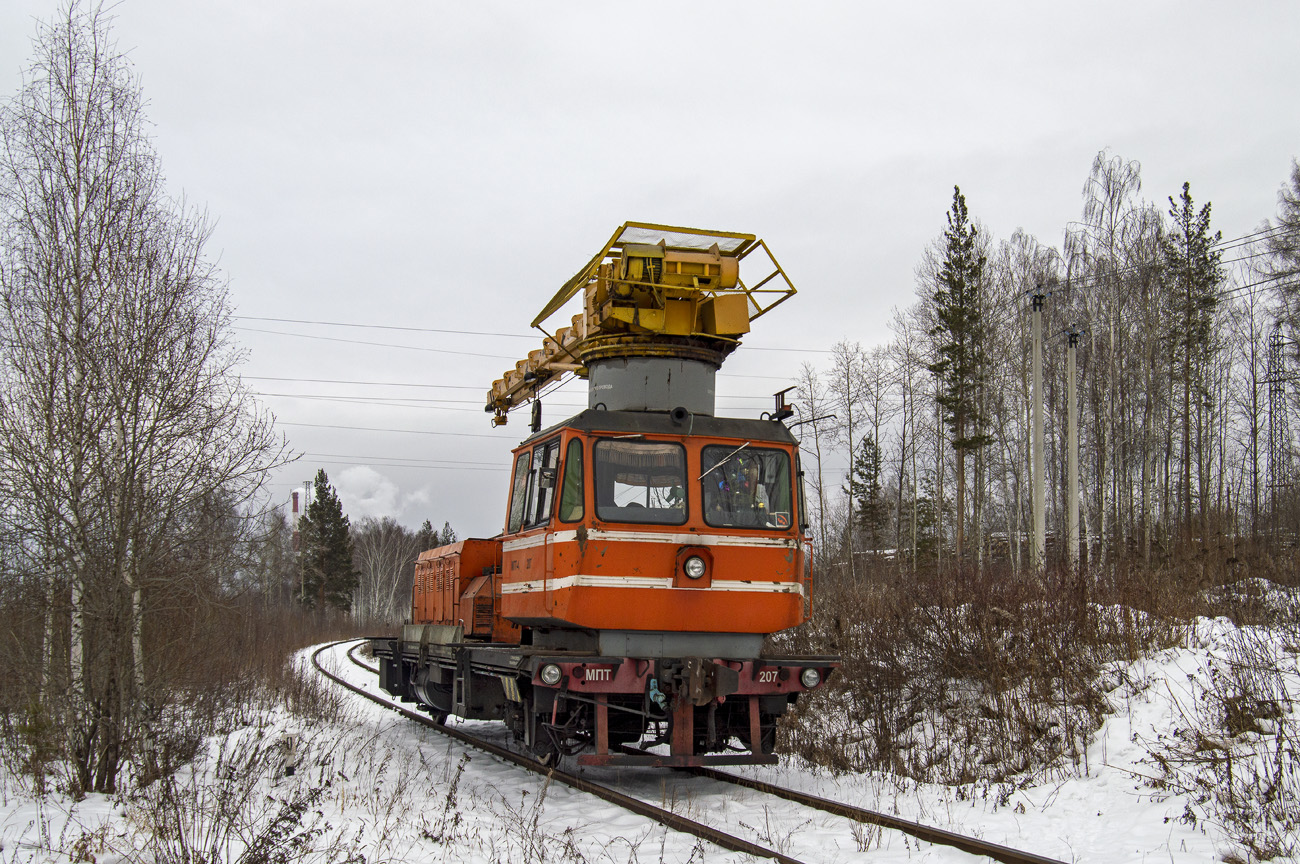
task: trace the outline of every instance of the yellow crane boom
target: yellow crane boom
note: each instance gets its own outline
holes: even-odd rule
[[[494,425],[504,424],[508,410],[536,397],[543,387],[569,372],[585,378],[588,361],[614,357],[683,357],[719,365],[750,329],[750,323],[797,292],[765,243],[754,235],[628,221],[618,228],[598,254],[557,292],[531,323],[545,335],[541,346],[504,373],[488,390],[486,410],[494,413]],[[570,325],[548,333],[543,323],[581,291],[584,311],[572,317]],[[741,263],[761,250],[771,268],[748,286],[741,278]]]

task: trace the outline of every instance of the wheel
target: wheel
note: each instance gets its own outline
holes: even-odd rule
[[[534,741],[530,743],[529,750],[540,763],[549,766],[553,766],[559,763],[562,753],[548,729],[544,725],[540,717],[536,721],[535,728],[537,733]]]

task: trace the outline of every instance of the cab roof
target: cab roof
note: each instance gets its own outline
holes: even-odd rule
[[[699,436],[770,442],[794,445],[798,441],[781,422],[775,420],[716,417],[696,414],[677,424],[668,412],[619,411],[589,409],[524,439],[520,446],[524,446],[566,428],[586,432],[605,432],[617,435],[641,433],[654,435]]]

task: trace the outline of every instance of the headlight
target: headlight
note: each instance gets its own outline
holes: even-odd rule
[[[542,682],[548,686],[552,686],[556,685],[560,682],[562,675],[560,667],[554,664],[546,664],[541,668],[539,676]]]
[[[805,668],[801,673],[800,678],[802,685],[808,689],[814,689],[820,682],[820,674],[817,668]]]
[[[699,579],[706,573],[706,562],[700,556],[692,556],[687,558],[683,564],[683,569],[686,575],[692,579]]]

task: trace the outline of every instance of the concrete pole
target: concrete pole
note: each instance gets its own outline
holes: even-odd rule
[[[1044,439],[1042,379],[1042,312],[1045,295],[1036,293],[1032,298],[1032,377],[1032,398],[1033,402],[1032,431],[1033,444],[1032,489],[1034,524],[1033,566],[1040,575],[1045,569],[1045,500]]]
[[[1077,422],[1076,367],[1077,333],[1071,332],[1068,336],[1067,365],[1068,384],[1067,389],[1068,408],[1067,419],[1067,456],[1068,460],[1067,479],[1068,547],[1071,569],[1077,569],[1080,562],[1079,533],[1078,429]]]

